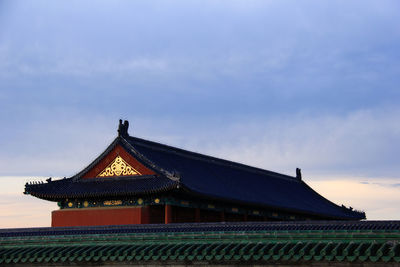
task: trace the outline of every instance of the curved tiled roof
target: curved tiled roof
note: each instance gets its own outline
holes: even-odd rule
[[[52,181],[48,183],[36,184],[25,184],[25,193],[30,194],[39,198],[50,200],[59,200],[67,198],[109,197],[120,196],[131,196],[139,194],[147,194],[160,192],[175,188],[178,184],[177,182],[162,176],[155,175],[153,176],[142,176],[111,178],[112,179],[103,178],[83,179],[75,181],[71,178]]]
[[[45,184],[26,184],[26,193],[42,198],[52,200],[63,198],[99,196],[121,196],[152,193],[170,190],[178,187],[196,196],[210,198],[221,201],[228,201],[238,204],[251,205],[270,209],[296,213],[328,219],[364,219],[366,214],[341,207],[331,202],[320,195],[298,178],[196,153],[126,135],[118,136],[111,144],[97,159],[81,172],[71,178],[59,181],[51,181]],[[143,165],[158,174],[154,176],[117,178],[109,179],[84,179],[80,178],[108,154],[117,144],[121,146]]]
[[[221,199],[256,205],[263,205],[272,208],[322,216],[340,219],[364,219],[366,215],[334,204],[321,196],[301,180],[297,178],[229,161],[203,155],[133,137],[128,137],[126,139],[133,148],[146,158],[151,160],[154,164],[179,175],[181,184],[192,192],[206,196]]]

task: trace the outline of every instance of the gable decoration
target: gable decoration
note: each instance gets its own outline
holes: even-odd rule
[[[106,168],[97,175],[97,177],[104,177],[123,176],[129,176],[142,175],[138,171],[128,164],[122,157],[118,155]]]

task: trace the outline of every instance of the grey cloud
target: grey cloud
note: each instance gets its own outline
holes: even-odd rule
[[[79,168],[113,137],[115,132],[108,129],[121,117],[138,121],[137,132],[149,137],[254,165],[290,173],[298,166],[313,172],[322,171],[396,174],[398,170],[396,159],[399,147],[398,110],[396,106],[400,98],[398,87],[400,74],[398,49],[400,41],[398,2],[350,1],[310,2],[274,1],[212,1],[199,3],[175,1],[161,2],[98,2],[95,7],[91,2],[75,1],[54,4],[40,1],[26,3],[2,4],[8,10],[0,20],[4,26],[0,30],[0,122],[10,130],[0,133],[2,172],[19,173],[15,159],[27,161],[26,173],[67,175]],[[51,168],[45,168],[46,157],[51,157]],[[90,140],[88,145],[84,141],[88,135]]]

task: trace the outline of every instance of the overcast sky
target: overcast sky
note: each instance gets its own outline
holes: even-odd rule
[[[400,149],[400,1],[250,1],[8,1],[0,0],[0,132],[0,176],[45,176],[68,177],[79,171],[100,153],[116,136],[118,119],[129,119],[130,125],[129,134],[283,173],[294,175],[296,167],[301,167],[306,181],[325,181],[345,178],[355,183],[390,180],[391,190],[400,190],[396,182],[400,177],[399,153]]]

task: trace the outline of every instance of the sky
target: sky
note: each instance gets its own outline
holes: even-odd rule
[[[345,204],[367,212],[367,219],[399,219],[400,167],[398,153],[400,149],[400,26],[400,1],[291,1],[287,0],[273,1],[118,1],[30,1],[0,0],[0,125],[0,178],[8,186],[0,191],[0,227],[49,226],[49,210],[58,208],[53,204],[22,195],[24,182],[45,177],[69,177],[84,168],[115,138],[119,119],[129,119],[131,135],[295,176],[295,168],[300,166],[305,181],[321,194],[338,204]],[[21,220],[18,215],[28,216],[29,220]]]

